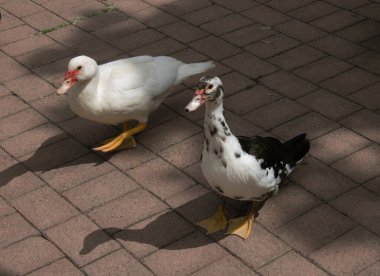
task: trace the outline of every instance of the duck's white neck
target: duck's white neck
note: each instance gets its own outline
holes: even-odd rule
[[[225,120],[224,115],[223,103],[222,99],[218,99],[211,102],[206,102],[206,111],[204,125],[205,137],[211,142],[219,144],[220,143],[224,143],[229,137],[233,136]]]

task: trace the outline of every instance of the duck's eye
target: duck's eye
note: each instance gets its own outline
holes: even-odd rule
[[[81,70],[82,68],[82,66],[78,66],[77,69],[77,70]]]
[[[212,83],[211,85],[210,83],[207,87],[208,90],[212,89],[213,87]]]

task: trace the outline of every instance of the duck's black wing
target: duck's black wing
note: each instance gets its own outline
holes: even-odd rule
[[[275,177],[281,176],[282,181],[288,173],[286,167],[293,168],[306,154],[309,150],[310,146],[309,142],[306,138],[306,134],[301,134],[283,143],[278,139],[271,137],[259,137],[261,136],[250,137],[238,136],[239,141],[244,151],[249,154],[255,156],[257,160],[262,160],[261,165],[262,169],[273,168],[275,172]]]

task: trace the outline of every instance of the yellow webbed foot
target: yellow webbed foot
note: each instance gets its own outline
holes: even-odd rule
[[[198,225],[203,228],[207,230],[207,235],[210,234],[217,232],[217,231],[226,229],[227,225],[226,211],[224,206],[223,205],[219,207],[217,212],[212,216],[206,219],[199,222]]]
[[[227,232],[227,234],[233,234],[241,237],[246,240],[249,236],[251,232],[253,224],[253,219],[250,215],[249,217],[242,217],[236,218],[231,220]]]

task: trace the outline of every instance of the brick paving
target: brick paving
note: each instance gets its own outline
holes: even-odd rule
[[[380,2],[373,0],[87,0],[0,0],[1,19],[0,26],[0,275],[7,275],[276,275],[380,275],[380,100],[379,96],[380,80]],[[89,55],[100,62],[141,54],[170,55],[187,62],[213,59],[218,66],[211,73],[220,75],[226,88],[225,106],[227,119],[233,131],[240,135],[268,134],[284,139],[306,131],[311,141],[311,151],[305,161],[291,176],[287,186],[263,208],[250,237],[246,241],[219,233],[208,236],[193,223],[212,214],[220,200],[209,188],[201,173],[199,161],[202,137],[202,112],[185,114],[183,108],[192,96],[192,89],[197,77],[180,84],[159,109],[152,114],[146,131],[137,136],[138,148],[106,154],[93,153],[89,146],[118,132],[117,128],[86,121],[72,114],[65,97],[59,97],[54,93],[61,81],[69,59],[80,54]],[[233,212],[241,207],[231,200],[228,208]]]

